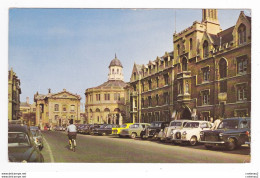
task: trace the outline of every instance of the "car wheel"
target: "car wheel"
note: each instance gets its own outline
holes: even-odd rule
[[[234,150],[236,147],[236,140],[233,138],[229,138],[227,144],[226,143],[226,148],[230,151]]]
[[[196,136],[192,136],[190,140],[190,144],[191,146],[195,146],[197,143],[197,137]]]
[[[104,132],[103,131],[102,136],[106,136],[106,133]]]
[[[131,136],[132,139],[135,139],[137,135],[136,133],[132,133]]]
[[[210,150],[211,149],[214,147],[211,145],[204,145],[206,149]]]

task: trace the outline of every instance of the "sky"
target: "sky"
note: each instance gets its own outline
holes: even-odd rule
[[[165,52],[173,51],[173,35],[174,31],[179,32],[192,25],[193,21],[202,21],[202,9],[53,9],[11,8],[9,11],[9,29],[8,70],[12,68],[21,81],[21,87],[22,93],[20,97],[21,102],[25,102],[28,96],[33,103],[33,97],[37,91],[41,94],[47,94],[50,87],[52,93],[56,93],[65,89],[70,92],[81,95],[81,102],[85,103],[85,97],[84,92],[88,88],[97,86],[107,81],[108,75],[108,67],[111,61],[116,55],[123,65],[124,77],[124,82],[129,82],[134,62],[138,64],[146,64],[151,60],[155,60],[157,56],[163,56]],[[241,9],[223,9],[218,11],[218,16],[221,27],[223,30],[235,25]],[[244,10],[246,15],[251,16],[250,10]]]

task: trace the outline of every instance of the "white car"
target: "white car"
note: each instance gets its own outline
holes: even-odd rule
[[[161,141],[170,140],[172,139],[173,130],[180,129],[182,129],[185,124],[191,120],[174,120],[170,122],[169,127],[165,127],[164,130],[160,131],[158,135],[158,137]]]
[[[173,131],[173,136],[172,140],[174,144],[179,144],[184,142],[188,142],[193,146],[197,144],[200,139],[200,132],[203,130],[209,130],[211,129],[211,125],[210,122],[206,121],[190,121],[186,123],[182,129],[177,129]]]

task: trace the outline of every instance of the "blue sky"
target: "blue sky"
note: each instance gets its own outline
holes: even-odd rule
[[[33,103],[33,96],[37,91],[42,94],[47,94],[49,87],[53,93],[59,92],[64,88],[73,93],[81,94],[83,104],[85,101],[84,95],[85,89],[99,85],[107,81],[108,69],[109,64],[116,54],[123,64],[124,72],[125,82],[129,81],[134,61],[138,64],[147,64],[149,60],[155,60],[157,56],[162,56],[165,52],[173,50],[172,36],[176,28],[177,33],[190,26],[196,20],[201,22],[202,16],[201,9],[93,9],[9,9],[9,69],[12,67],[20,79],[22,92],[21,97],[21,101],[25,101],[27,96],[30,98],[30,102]],[[236,23],[238,17],[241,10],[223,10],[218,11],[219,21],[223,30],[232,26]],[[246,15],[251,16],[249,10],[244,10]],[[175,10],[176,12],[176,27],[175,24]]]

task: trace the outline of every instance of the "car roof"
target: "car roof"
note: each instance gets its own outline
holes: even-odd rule
[[[8,127],[8,132],[26,132],[27,133],[29,129],[27,125],[17,124],[9,124]]]

